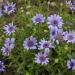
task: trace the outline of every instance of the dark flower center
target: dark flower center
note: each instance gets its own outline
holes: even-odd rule
[[[73,38],[73,36],[71,34],[69,37],[68,35],[68,40],[72,40]]]
[[[44,48],[48,48],[49,46],[48,42],[47,44],[46,42],[43,46]]]
[[[3,67],[1,63],[0,65],[0,69],[4,68]]]
[[[52,31],[52,35],[55,35],[55,31]]]
[[[28,46],[30,47],[34,46],[34,42],[30,40],[28,42]]]
[[[40,18],[36,18],[36,22],[41,22],[41,19]]]
[[[9,27],[9,30],[10,32],[14,30],[14,28],[13,27]]]
[[[72,62],[70,63],[71,69],[74,67],[74,63]]]
[[[7,47],[5,53],[8,54],[9,53],[9,49]]]
[[[45,60],[45,58],[42,54],[39,59],[40,59],[41,62],[44,62]]]
[[[8,11],[11,11],[12,10],[12,6],[8,6]]]
[[[55,19],[53,22],[54,27],[55,26],[59,25],[58,24],[58,23]]]

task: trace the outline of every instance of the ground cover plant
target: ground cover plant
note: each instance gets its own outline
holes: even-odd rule
[[[0,75],[75,75],[75,0],[4,0],[0,0]]]

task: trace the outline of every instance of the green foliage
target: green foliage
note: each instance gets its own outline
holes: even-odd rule
[[[75,30],[75,15],[73,11],[72,14],[69,14],[69,10],[64,3],[61,7],[60,0],[47,0],[49,1],[43,0],[15,0],[13,1],[17,2],[16,12],[11,16],[9,16],[5,14],[0,18],[0,49],[2,48],[5,38],[9,37],[5,35],[3,30],[3,26],[13,21],[14,25],[18,26],[17,27],[16,33],[15,33],[10,37],[14,37],[16,39],[15,43],[15,47],[12,51],[9,57],[6,57],[2,56],[1,50],[0,53],[0,60],[3,60],[5,63],[5,65],[7,69],[4,73],[0,74],[3,75],[75,75],[75,71],[71,71],[67,69],[66,63],[69,58],[75,58],[75,43],[74,45],[68,44],[67,46],[64,42],[63,44],[58,46],[56,44],[55,47],[57,47],[53,50],[51,50],[49,57],[49,64],[47,65],[42,65],[34,63],[34,61],[35,53],[39,51],[35,50],[37,51],[28,51],[24,50],[23,45],[23,43],[24,39],[32,35],[36,37],[39,43],[40,39],[44,38],[48,40],[49,40],[49,31],[48,27],[46,23],[35,25],[33,24],[31,19],[35,14],[39,12],[39,13],[43,14],[46,18],[51,14],[55,14],[54,13],[58,14],[63,18],[64,22],[64,29],[65,31],[71,29]],[[48,1],[52,2],[56,1],[56,6],[51,6],[49,3],[48,5]],[[66,22],[71,22],[72,24],[72,26],[66,24]]]

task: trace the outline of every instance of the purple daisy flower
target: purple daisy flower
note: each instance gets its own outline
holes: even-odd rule
[[[51,27],[50,30],[50,40],[55,40],[56,36],[60,33],[62,33],[62,29],[59,29],[55,27]]]
[[[33,17],[32,20],[34,24],[41,23],[43,23],[45,21],[45,17],[42,16],[44,15],[37,13],[39,14],[35,14],[37,15]]]
[[[59,29],[55,27],[51,27],[50,30],[50,40],[53,41],[54,41],[58,44],[63,41],[63,33],[62,35],[63,30],[61,29]]]
[[[69,6],[70,10],[75,10],[75,1],[74,1],[68,0],[70,1],[66,1],[66,4]]]
[[[73,5],[71,5],[70,8],[70,10],[75,10],[75,6]]]
[[[31,49],[36,49],[37,47],[36,48],[37,42],[36,38],[35,38],[32,36],[28,37],[30,38],[26,38],[23,44],[24,48],[28,50]]]
[[[4,45],[1,50],[3,55],[5,56],[9,56],[9,55],[11,51],[11,49],[13,49],[14,48],[14,44],[15,38],[7,38],[5,41]]]
[[[63,38],[66,42],[67,40],[67,43],[75,43],[75,32],[71,31],[67,32],[68,31],[64,32],[63,33]]]
[[[7,56],[9,56],[11,51],[11,50],[8,46],[4,46],[3,48],[2,46],[1,52],[2,50],[2,55]]]
[[[13,23],[9,23],[9,24],[4,26],[3,28],[5,31],[6,35],[11,35],[11,33],[14,33],[16,29],[16,26],[13,25]]]
[[[0,72],[1,72],[5,71],[5,67],[3,62],[1,60],[0,63]]]
[[[44,64],[48,64],[49,60],[48,61],[49,57],[48,59],[46,54],[45,56],[45,54],[40,52],[41,53],[39,53],[35,55],[36,57],[35,56],[35,61],[36,63],[44,65]]]
[[[62,28],[63,22],[62,17],[61,17],[58,15],[55,14],[50,16],[47,18],[48,22],[46,23],[50,25],[47,27],[52,28],[50,27]]]
[[[40,50],[41,49],[45,49],[54,48],[54,47],[51,42],[50,44],[50,41],[46,41],[45,39],[42,39],[39,43],[38,49]]]
[[[8,5],[4,5],[4,12],[7,13],[9,14],[7,15],[9,15],[14,12],[15,12],[15,9],[16,3],[13,4],[13,3],[10,4],[9,2]]]
[[[67,5],[72,5],[72,4],[71,0],[67,1],[66,2]]]
[[[75,70],[75,59],[71,59],[67,61],[67,65],[68,69],[73,70]]]
[[[8,46],[10,49],[14,48],[14,44],[15,38],[7,38],[5,41],[5,42],[4,46]]]
[[[58,33],[58,28],[52,27],[50,29],[50,40],[55,40],[55,38]]]

